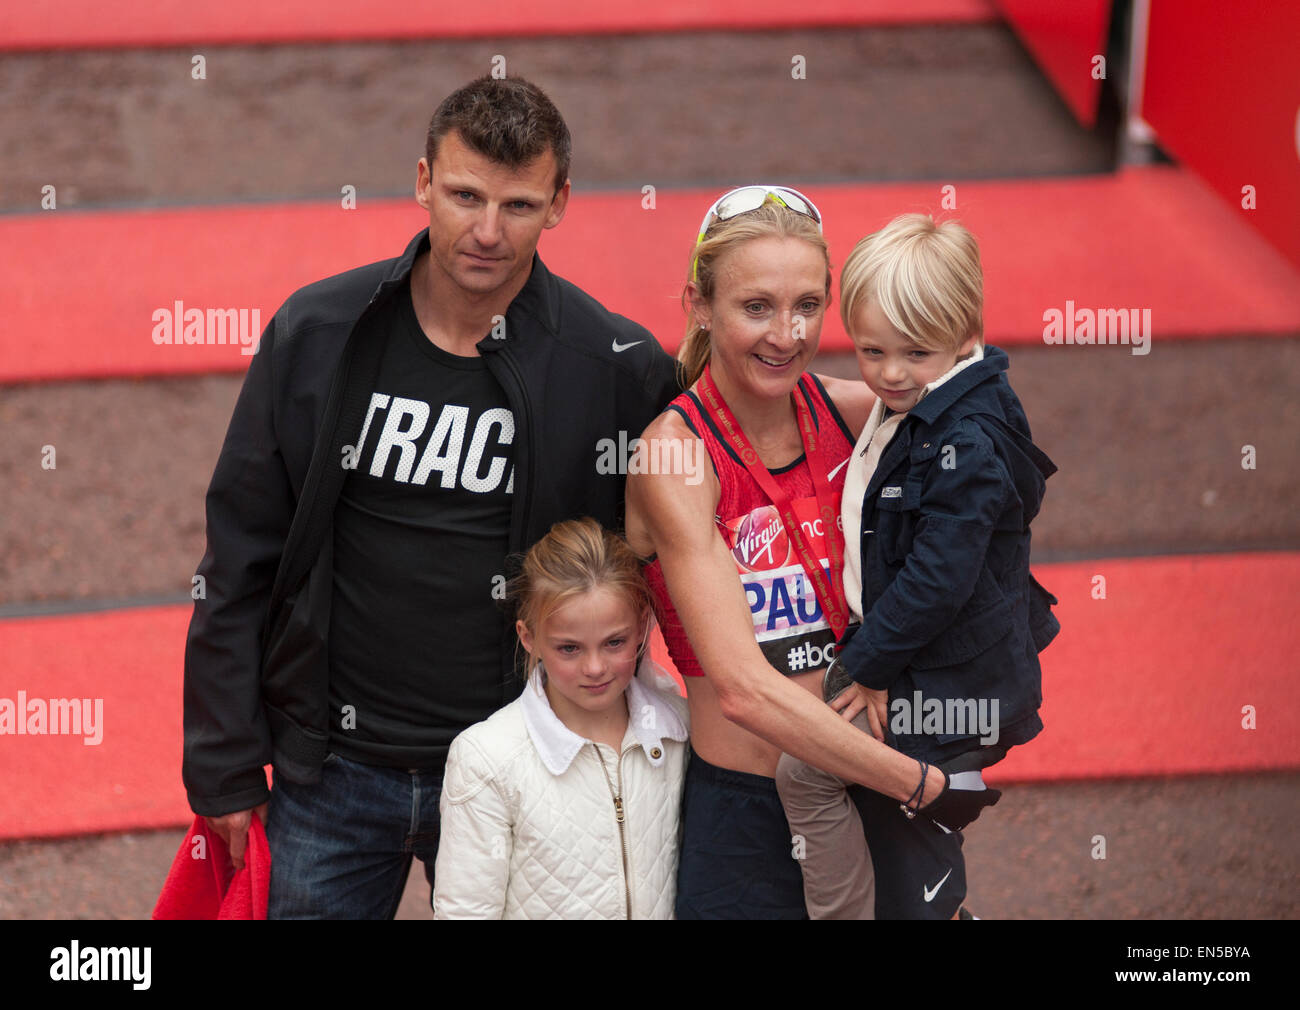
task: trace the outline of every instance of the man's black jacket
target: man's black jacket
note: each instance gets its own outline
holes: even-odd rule
[[[329,616],[333,589],[332,526],[334,509],[377,375],[384,335],[367,323],[409,275],[416,256],[429,247],[427,230],[414,237],[401,257],[355,269],[302,288],[287,300],[264,331],[239,396],[207,495],[207,549],[198,571],[203,579],[188,634],[185,658],[183,776],[192,810],[215,817],[255,806],[268,798],[263,766],[269,762],[290,781],[317,782],[328,741]],[[620,526],[625,475],[598,473],[599,441],[629,444],[678,392],[675,363],[645,328],[607,310],[579,288],[551,274],[535,254],[529,279],[507,311],[503,335],[486,337],[477,347],[506,394],[516,422],[515,475],[509,550],[524,551],[558,521],[589,515],[612,529]],[[515,694],[513,629],[508,622],[501,649],[502,705]]]

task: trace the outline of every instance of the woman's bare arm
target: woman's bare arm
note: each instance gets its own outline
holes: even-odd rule
[[[918,763],[883,744],[841,719],[832,709],[781,675],[765,660],[755,640],[749,610],[731,556],[715,529],[716,481],[691,483],[678,474],[633,474],[627,481],[629,529],[647,537],[659,559],[673,601],[701,666],[716,691],[725,717],[788,753],[833,774],[903,800],[912,795],[918,783]],[[665,414],[651,424],[643,437],[698,441],[677,415]],[[926,784],[925,800],[935,798],[943,788],[943,774],[932,768]]]

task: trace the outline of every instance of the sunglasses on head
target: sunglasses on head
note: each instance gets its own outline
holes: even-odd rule
[[[812,219],[817,225],[820,233],[822,229],[822,217],[814,203],[803,194],[789,187],[764,185],[750,185],[731,190],[714,202],[704,216],[698,234],[696,248],[701,244],[708,230],[715,221],[726,221],[740,214],[756,210],[771,201]],[[693,280],[698,281],[698,257],[693,262]]]

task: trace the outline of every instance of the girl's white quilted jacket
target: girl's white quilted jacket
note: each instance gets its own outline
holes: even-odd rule
[[[441,799],[441,831],[433,897],[435,918],[580,919],[667,919],[673,917],[681,793],[686,762],[688,709],[673,680],[646,658],[628,688],[629,723],[620,752],[575,735],[554,715],[535,672],[520,698],[459,735],[450,747]]]

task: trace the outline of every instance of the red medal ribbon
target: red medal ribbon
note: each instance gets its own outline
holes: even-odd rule
[[[701,399],[717,421],[725,437],[755,481],[779,512],[785,530],[813,584],[817,598],[837,640],[841,639],[848,625],[848,610],[841,579],[845,540],[837,525],[838,511],[829,478],[830,465],[819,445],[815,420],[804,398],[791,393],[829,550],[831,577],[830,581],[803,534],[789,496],[771,476],[718,391],[711,377],[710,369],[707,364],[697,386]]]

